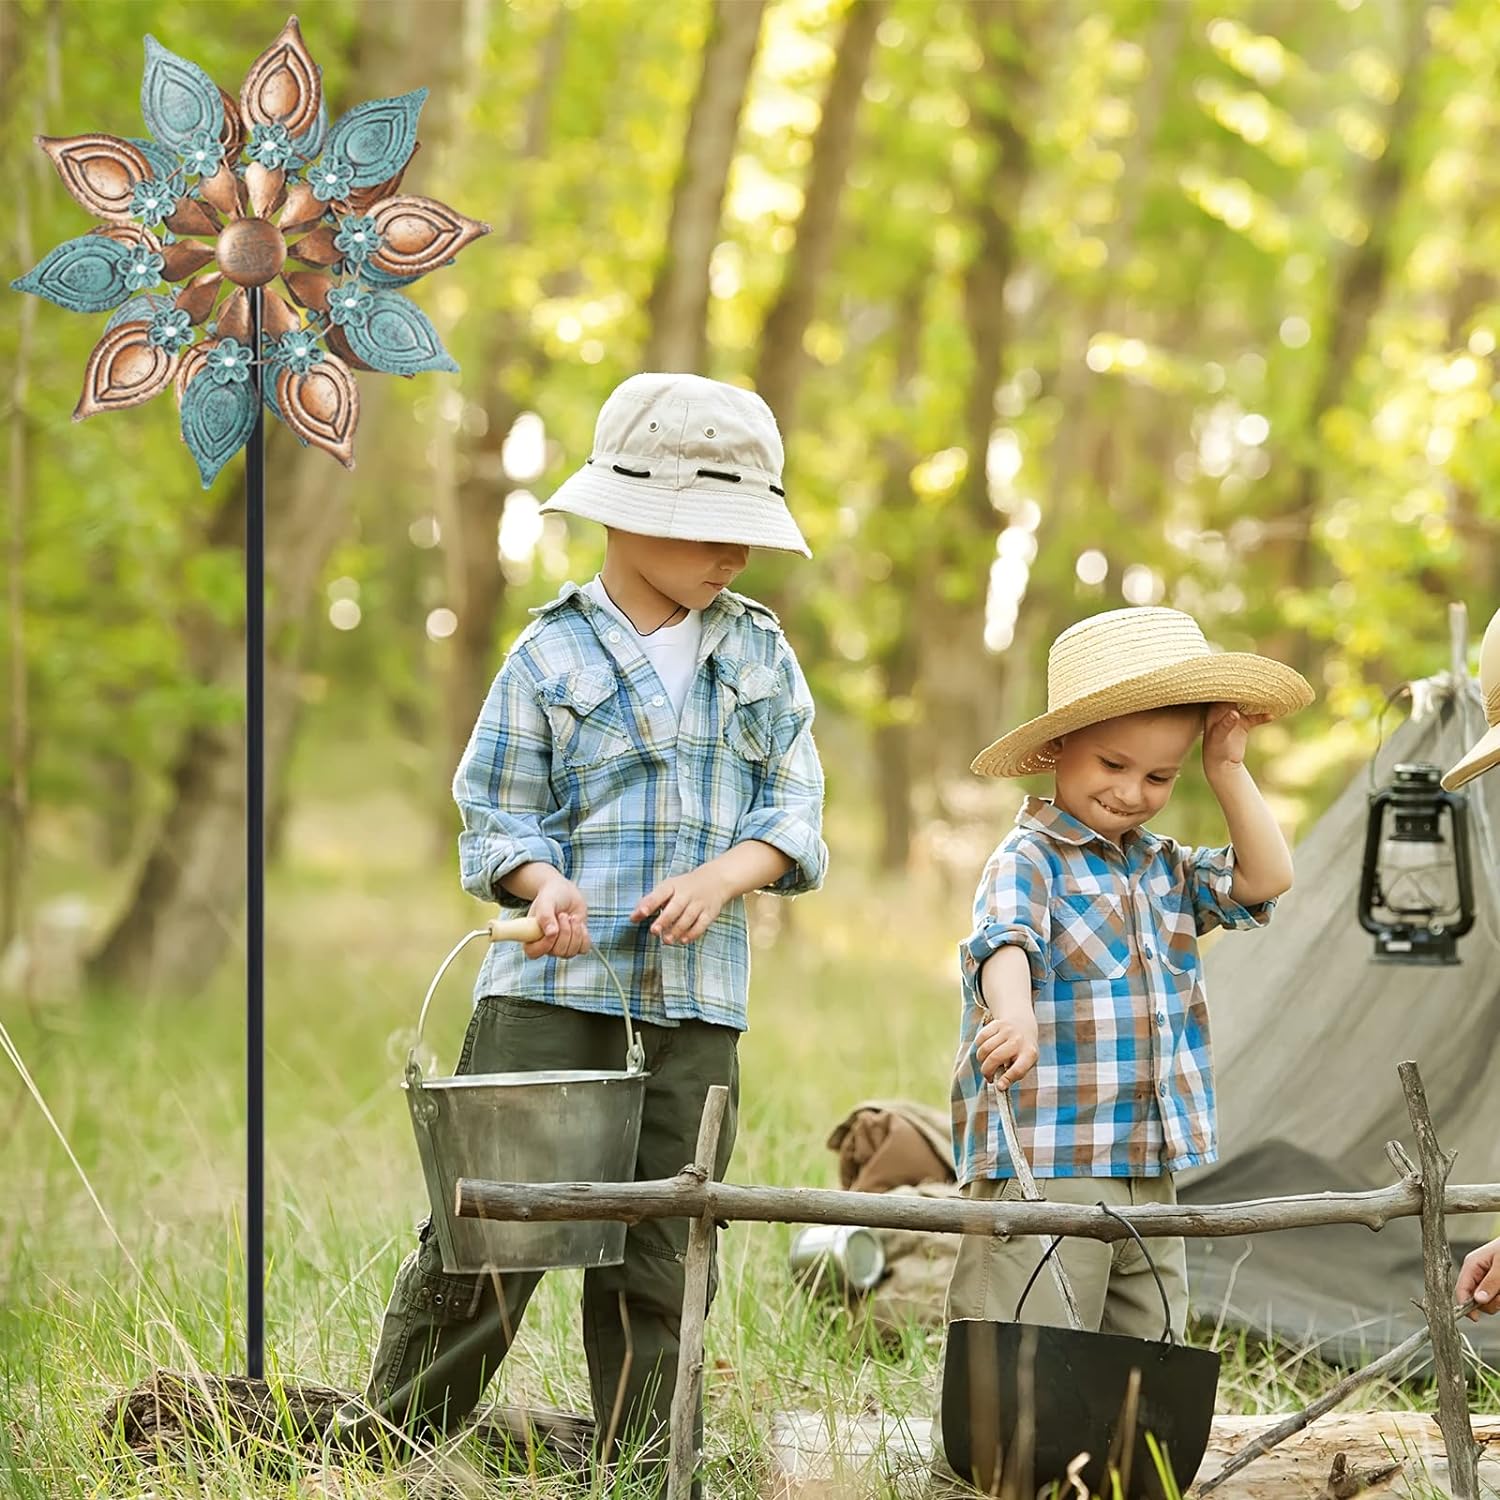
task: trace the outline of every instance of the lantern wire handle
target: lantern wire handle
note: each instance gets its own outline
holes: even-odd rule
[[[1369,787],[1371,792],[1377,791],[1377,771],[1379,758],[1384,742],[1384,725],[1387,714],[1395,702],[1402,697],[1411,695],[1411,687],[1409,683],[1403,682],[1388,693],[1377,718],[1377,741],[1375,749],[1368,763],[1368,771]]]

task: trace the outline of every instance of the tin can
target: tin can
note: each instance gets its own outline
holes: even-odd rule
[[[816,1288],[841,1292],[864,1293],[880,1282],[885,1266],[883,1247],[877,1234],[868,1228],[830,1225],[808,1225],[799,1230],[792,1240],[789,1253],[789,1264],[794,1277]]]

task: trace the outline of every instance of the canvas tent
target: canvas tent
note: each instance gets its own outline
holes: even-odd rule
[[[1500,1181],[1500,789],[1500,771],[1468,783],[1478,921],[1459,947],[1459,966],[1420,967],[1372,962],[1373,940],[1358,924],[1356,906],[1371,778],[1358,776],[1296,847],[1296,883],[1265,930],[1209,946],[1204,960],[1212,1016],[1222,1163],[1182,1180],[1182,1197],[1205,1202],[1379,1186],[1395,1178],[1383,1145],[1394,1138],[1416,1154],[1396,1067],[1406,1057],[1418,1061],[1440,1140],[1458,1154],[1451,1181]],[[1350,1363],[1384,1351],[1419,1326],[1422,1280],[1419,1230],[1415,1219],[1394,1222],[1377,1235],[1359,1226],[1291,1231],[1249,1239],[1188,1241],[1195,1312]],[[1447,769],[1486,728],[1476,683],[1446,675],[1412,685],[1412,714],[1387,737],[1374,766],[1374,785],[1384,785],[1398,762],[1427,761]],[[1500,1362],[1500,1316],[1463,1327],[1491,1362]],[[1455,1247],[1485,1239],[1500,1228],[1489,1220],[1454,1218],[1449,1223]]]

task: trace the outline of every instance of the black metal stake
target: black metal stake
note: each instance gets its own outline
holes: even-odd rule
[[[246,452],[246,827],[247,1172],[246,1270],[247,1274],[247,1376],[260,1380],[264,1369],[264,777],[265,558],[264,417],[262,350],[263,288],[249,287],[252,362],[256,415]]]

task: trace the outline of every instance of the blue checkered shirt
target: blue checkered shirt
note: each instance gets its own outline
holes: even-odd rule
[[[1016,825],[990,857],[976,893],[973,931],[960,948],[963,1012],[951,1094],[955,1162],[960,1182],[1014,1176],[991,1086],[982,1077],[975,1052],[976,1035],[988,1016],[978,991],[978,968],[1004,945],[1019,946],[1028,957],[1039,1040],[1038,1064],[1009,1090],[1022,1147],[1037,1177],[1152,1177],[1211,1162],[1218,1156],[1208,1015],[1197,938],[1213,927],[1251,928],[1268,922],[1274,901],[1246,908],[1231,897],[1233,848],[1188,848],[1142,829],[1131,832],[1117,845],[1043,799],[1031,797],[1017,815]]]
[[[650,662],[626,629],[575,585],[567,584],[518,639],[494,681],[455,776],[454,795],[464,818],[459,843],[462,884],[472,895],[513,908],[519,903],[499,885],[504,876],[533,860],[549,863],[578,884],[587,902],[591,942],[613,965],[639,1019],[667,1026],[692,1018],[745,1030],[750,960],[744,898],[733,899],[697,941],[669,947],[629,917],[641,897],[669,876],[687,873],[748,839],[766,842],[790,857],[794,866],[770,889],[790,895],[819,887],[828,857],[821,835],[823,775],[812,737],[813,703],[797,659],[770,610],[725,590],[703,611],[698,666],[680,721]],[[528,960],[514,943],[492,945],[475,992],[526,998],[596,1013],[620,1014],[620,1003],[603,967],[590,956]]]

